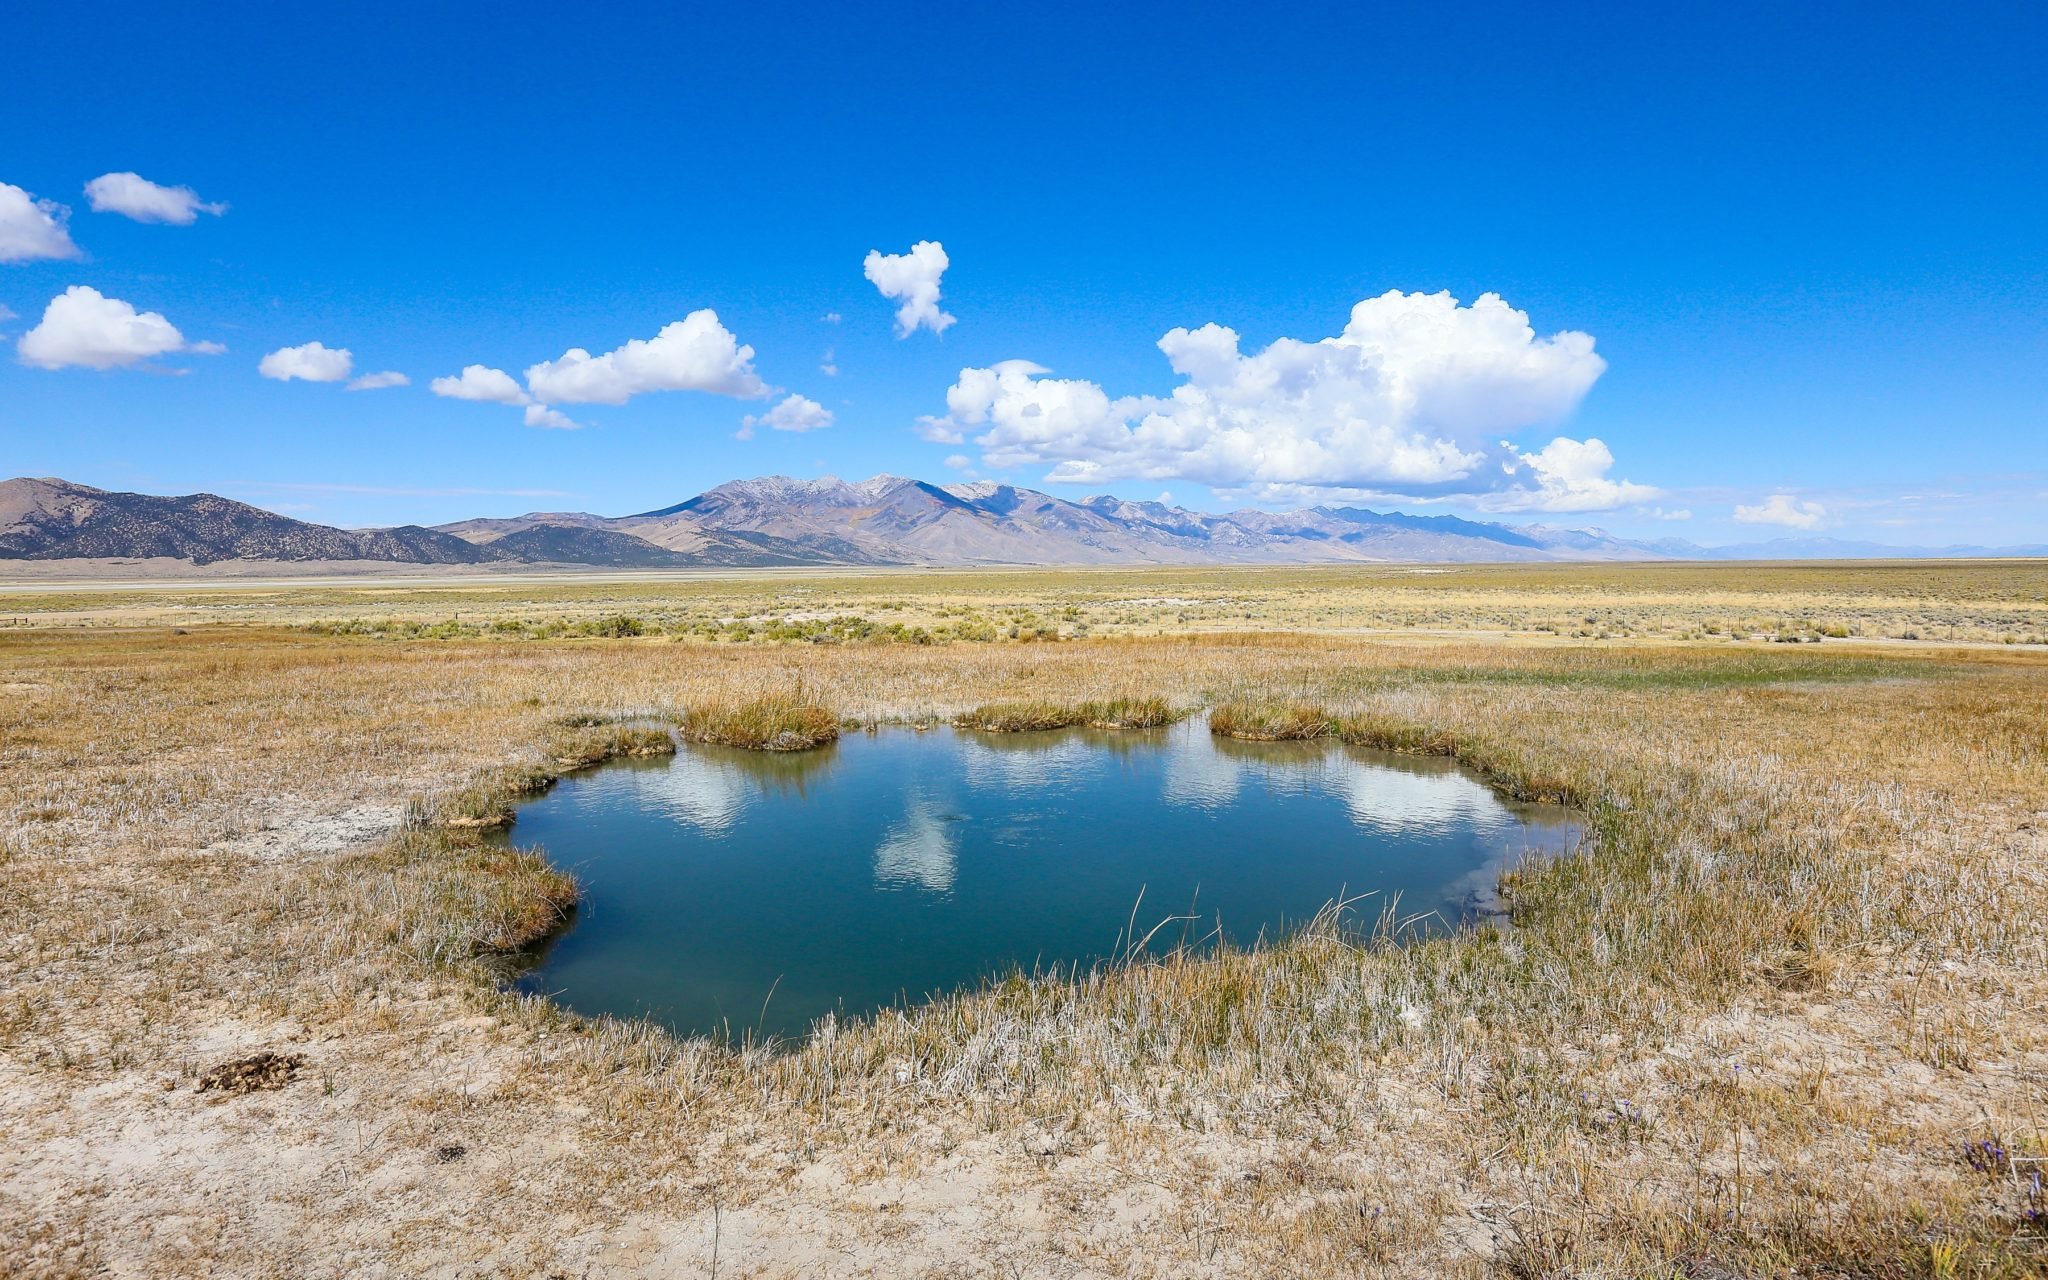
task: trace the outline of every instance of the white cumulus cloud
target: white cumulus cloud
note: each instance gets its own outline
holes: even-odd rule
[[[160,185],[131,172],[115,172],[102,175],[87,182],[84,190],[93,211],[118,213],[139,222],[192,225],[201,211],[218,217],[227,211],[227,204],[205,202],[189,187]]]
[[[76,285],[50,301],[39,323],[21,337],[16,347],[23,362],[46,369],[77,367],[108,369],[131,365],[168,353],[219,354],[226,349],[215,342],[187,343],[180,331],[158,312],[139,312],[126,301],[108,297],[88,286]]]
[[[885,298],[897,300],[896,323],[899,338],[907,337],[921,327],[937,334],[953,324],[957,318],[940,309],[940,281],[950,264],[942,243],[935,241],[920,241],[908,253],[885,255],[878,250],[871,250],[864,259],[864,274]]]
[[[301,345],[282,348],[266,354],[259,362],[258,370],[262,377],[281,381],[300,380],[322,383],[338,382],[347,379],[352,371],[352,353],[347,349],[329,349],[321,342],[313,341]]]
[[[545,402],[623,404],[634,395],[660,391],[693,390],[744,398],[758,398],[771,392],[753,369],[754,348],[739,343],[711,309],[702,309],[663,327],[653,339],[633,339],[617,349],[595,357],[582,348],[571,349],[559,359],[534,365],[525,372],[533,397]]]
[[[1826,508],[1821,504],[1810,501],[1801,501],[1786,492],[1769,495],[1762,503],[1751,505],[1736,505],[1733,510],[1733,519],[1739,523],[1776,525],[1800,529],[1812,529],[1820,525],[1826,515]]]
[[[411,380],[406,374],[396,371],[381,371],[360,376],[350,381],[346,389],[350,391],[359,391],[409,386]]]
[[[830,427],[835,419],[834,414],[817,402],[801,395],[790,394],[763,415],[746,415],[741,429],[737,434],[739,439],[751,439],[757,427],[766,427],[778,431],[802,433]]]
[[[1526,315],[1490,293],[1463,307],[1451,295],[1391,292],[1356,304],[1342,333],[1312,342],[1282,337],[1258,352],[1244,354],[1236,331],[1214,324],[1168,332],[1157,344],[1182,381],[1167,397],[1112,397],[1094,381],[1056,378],[1027,360],[964,370],[947,395],[947,413],[921,420],[920,432],[937,443],[960,444],[972,439],[992,470],[1048,464],[1052,483],[1094,484],[1123,479],[1185,479],[1274,500],[1357,496],[1479,497],[1498,509],[1594,510],[1654,496],[1656,490],[1606,477],[1614,459],[1603,442],[1560,438],[1531,454],[1498,444],[1499,435],[1563,418],[1575,408],[1606,367],[1590,335],[1570,330],[1539,338]]]
[[[479,364],[464,367],[459,376],[434,378],[429,385],[434,395],[462,400],[517,405],[529,404],[530,398],[511,375],[501,370]]]
[[[56,202],[37,198],[25,189],[0,182],[0,262],[76,259],[81,252],[71,239],[65,225],[69,214],[68,208]]]
[[[1477,503],[1484,509],[1498,511],[1535,510],[1553,512],[1603,511],[1661,496],[1661,491],[1653,487],[1607,478],[1615,460],[1606,443],[1594,437],[1581,441],[1559,436],[1534,453],[1523,453],[1504,443],[1503,448],[1511,456],[1503,469],[1511,476],[1525,476],[1530,483],[1483,496]]]
[[[584,424],[575,421],[559,411],[543,404],[529,404],[524,411],[524,423],[527,427],[569,430],[580,429]]]

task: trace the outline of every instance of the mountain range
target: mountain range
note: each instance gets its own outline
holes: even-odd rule
[[[1041,565],[1576,561],[2048,554],[2048,547],[1908,549],[1810,538],[1710,549],[1675,540],[1629,542],[1599,530],[1505,524],[1324,505],[1280,514],[1251,510],[1214,514],[1105,496],[1072,501],[993,481],[944,486],[883,474],[860,482],[772,477],[730,482],[669,507],[616,518],[577,512],[541,512],[439,525],[352,530],[307,523],[212,494],[171,497],[107,491],[52,478],[0,481],[0,560],[286,564],[363,567],[406,565],[660,568],[831,565]]]

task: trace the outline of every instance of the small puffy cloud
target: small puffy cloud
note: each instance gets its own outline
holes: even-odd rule
[[[774,406],[759,422],[775,430],[800,433],[830,427],[835,422],[835,415],[816,401],[800,395],[791,394]]]
[[[1106,466],[1109,470],[1122,469],[1111,455],[1133,443],[1133,422],[1163,402],[1131,398],[1113,400],[1094,382],[1046,377],[1052,371],[1027,360],[1008,360],[986,368],[963,369],[956,384],[947,391],[947,415],[921,419],[920,431],[928,441],[950,444],[964,443],[969,431],[982,431],[976,439],[997,466],[1056,462],[1061,470]]]
[[[747,415],[737,436],[741,439],[751,439],[757,427],[765,427],[779,431],[802,433],[830,427],[835,419],[834,414],[817,402],[801,395],[791,394],[763,415]]]
[[[360,376],[350,381],[346,389],[350,391],[360,391],[409,386],[411,380],[405,373],[394,371],[381,371]]]
[[[139,312],[130,304],[83,285],[71,287],[50,301],[39,324],[24,334],[17,345],[19,356],[27,364],[51,370],[67,367],[112,368],[133,365],[156,356],[180,351],[196,354],[218,354],[226,349],[214,343],[187,344],[179,330],[158,312]]]
[[[4,323],[8,321],[18,318],[18,315],[9,307],[4,304],[0,304],[0,323]]]
[[[827,348],[819,366],[819,371],[827,377],[836,377],[840,371],[835,359],[835,349]]]
[[[69,214],[68,208],[53,201],[38,199],[25,189],[0,182],[0,262],[76,259],[82,255],[71,239],[65,224]]]
[[[150,181],[133,172],[116,172],[102,175],[87,182],[84,190],[93,211],[118,213],[139,222],[192,225],[200,212],[216,216],[224,214],[228,207],[225,203],[204,203],[192,188],[182,186],[168,187]]]
[[[1356,304],[1342,333],[1312,342],[1284,337],[1248,355],[1234,330],[1214,324],[1168,332],[1157,345],[1182,380],[1167,397],[1112,397],[1094,381],[1050,377],[1045,368],[1021,359],[963,371],[947,395],[947,413],[920,420],[924,438],[949,445],[973,440],[992,469],[1049,464],[1051,482],[1093,484],[1116,480],[1184,479],[1269,500],[1404,496],[1481,498],[1499,509],[1592,510],[1645,499],[1657,491],[1606,476],[1614,461],[1603,442],[1559,438],[1533,454],[1499,444],[1498,435],[1562,418],[1575,408],[1606,367],[1590,335],[1570,330],[1539,338],[1526,315],[1490,293],[1465,306],[1449,295],[1391,292]]]
[[[479,364],[465,366],[459,376],[434,378],[429,387],[434,395],[461,400],[516,405],[529,404],[530,398],[513,377],[504,371]]]
[[[548,406],[540,404],[529,404],[524,411],[524,422],[527,427],[569,430],[580,429],[584,424],[575,421],[559,411]]]
[[[885,255],[873,249],[864,258],[864,274],[885,298],[897,300],[896,325],[899,338],[907,337],[921,327],[937,334],[953,324],[957,318],[940,309],[940,281],[950,262],[940,241],[920,241],[906,254]]]
[[[831,311],[824,314],[821,318],[822,322],[835,325],[841,323],[843,318],[841,314],[835,311]]]
[[[1812,529],[1818,527],[1826,516],[1826,508],[1820,503],[1796,500],[1791,494],[1779,493],[1768,496],[1762,503],[1751,505],[1735,505],[1732,518],[1739,523],[1775,525],[1799,529]]]
[[[1524,453],[1503,442],[1510,459],[1503,468],[1511,476],[1525,477],[1532,482],[1480,498],[1478,505],[1487,510],[1565,512],[1603,511],[1662,496],[1658,488],[1608,478],[1615,461],[1609,448],[1597,437],[1581,441],[1559,436],[1535,453]]]
[[[526,370],[527,383],[534,396],[544,402],[623,404],[634,395],[660,391],[692,390],[743,398],[759,398],[771,392],[753,369],[754,348],[739,343],[711,309],[701,309],[662,328],[653,339],[636,339],[595,358],[582,348],[571,349],[559,359],[535,365]]]
[[[281,381],[300,380],[319,383],[332,383],[346,380],[352,372],[352,353],[347,349],[329,349],[322,342],[312,341],[307,343],[270,352],[260,360],[258,370],[262,377]]]

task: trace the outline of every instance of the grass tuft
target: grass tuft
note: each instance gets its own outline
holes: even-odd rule
[[[435,807],[434,819],[441,826],[460,829],[494,829],[510,825],[513,819],[513,800],[545,792],[557,775],[549,768],[535,764],[521,764],[486,770],[467,786],[442,799]]]
[[[1236,699],[1218,704],[1210,714],[1210,732],[1219,736],[1255,741],[1309,740],[1330,736],[1335,728],[1335,720],[1322,705],[1300,700],[1256,701]]]
[[[1454,758],[1485,777],[1490,783],[1517,799],[1584,807],[1590,790],[1584,780],[1564,769],[1555,752],[1510,745],[1506,742],[1469,734],[1461,735],[1446,728],[1368,712],[1353,712],[1334,719],[1331,732],[1346,744],[1412,755]]]
[[[1176,718],[1168,700],[1158,697],[1123,697],[1111,699],[1068,702],[1049,700],[1016,701],[985,704],[956,719],[958,727],[993,732],[1030,732],[1084,726],[1102,729],[1147,729],[1165,726]]]
[[[603,723],[594,725],[557,725],[547,732],[543,741],[544,753],[567,768],[581,768],[615,758],[672,755],[676,749],[674,740],[666,730],[656,727]]]
[[[813,749],[835,741],[839,735],[839,716],[799,686],[793,692],[770,694],[750,699],[719,698],[690,704],[681,718],[681,732],[688,741],[726,745],[743,749],[782,752]]]

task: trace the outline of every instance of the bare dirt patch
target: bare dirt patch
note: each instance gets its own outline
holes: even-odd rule
[[[280,1054],[264,1050],[259,1053],[215,1065],[201,1076],[195,1087],[201,1093],[212,1091],[231,1096],[261,1091],[282,1089],[295,1080],[307,1060],[304,1054]]]

